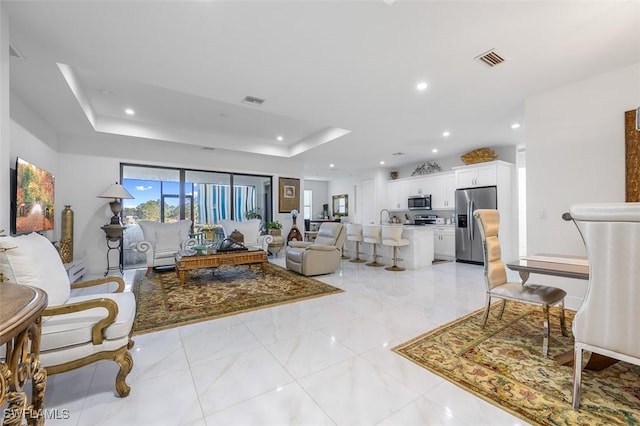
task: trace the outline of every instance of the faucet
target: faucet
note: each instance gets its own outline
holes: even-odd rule
[[[383,212],[385,212],[386,211],[388,215],[388,221],[389,223],[391,218],[390,213],[391,212],[387,209],[382,209],[380,212],[380,224],[382,225],[383,222],[382,221]]]

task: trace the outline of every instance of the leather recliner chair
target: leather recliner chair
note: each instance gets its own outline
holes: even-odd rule
[[[317,236],[314,242],[290,241],[286,251],[286,268],[306,276],[326,274],[334,272],[340,265],[341,255],[341,251],[346,235],[346,229],[343,224],[335,222],[329,222],[321,224]]]

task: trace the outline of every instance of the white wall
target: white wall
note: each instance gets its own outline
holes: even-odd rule
[[[307,219],[317,219],[319,215],[323,213],[323,204],[329,204],[329,209],[331,206],[331,199],[328,194],[328,181],[310,180],[304,180],[304,190],[312,190],[312,217]],[[301,203],[303,200],[301,197]]]
[[[585,202],[625,202],[625,159],[624,112],[640,107],[640,63],[639,63],[531,97],[525,102],[525,114],[527,149],[527,253],[556,253],[586,255],[583,244],[574,225],[561,219],[562,213],[567,212],[571,204]],[[537,282],[555,283],[569,292],[568,302],[577,307],[584,295],[586,282],[556,279],[536,275]]]
[[[58,174],[58,154],[45,143],[36,137],[29,131],[11,119],[10,126],[10,136],[8,168],[2,170],[8,175],[8,169],[16,167],[16,158],[19,157],[27,161],[52,173],[55,178],[54,211],[56,212],[54,218],[54,230],[45,232],[42,234],[52,241],[58,241],[60,232],[60,218],[58,212],[62,212],[63,203],[59,195],[59,184],[60,178]],[[33,122],[40,121],[34,114],[29,119]],[[6,199],[10,200],[9,187],[7,183],[7,195]],[[7,210],[11,207],[8,203]],[[9,232],[9,226],[5,229]],[[44,125],[41,121],[39,125]]]
[[[10,117],[10,98],[7,94],[10,92],[9,47],[9,16],[5,12],[0,2],[0,200],[10,200],[10,183],[8,170],[10,166],[10,145],[9,143],[11,122]],[[10,228],[10,203],[2,201],[0,211],[0,228],[8,232]]]

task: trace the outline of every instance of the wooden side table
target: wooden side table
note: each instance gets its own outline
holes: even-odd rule
[[[0,345],[5,345],[6,353],[5,363],[0,363],[0,407],[7,403],[3,416],[3,425],[22,425],[25,417],[28,425],[43,425],[45,420],[44,405],[44,397],[46,385],[46,370],[42,368],[39,359],[42,313],[47,305],[48,300],[46,292],[34,287],[9,283],[0,283]],[[31,380],[31,404],[29,404],[24,389],[29,380]]]

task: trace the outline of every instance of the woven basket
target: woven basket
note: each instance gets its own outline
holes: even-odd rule
[[[489,148],[480,148],[469,152],[461,156],[460,158],[463,163],[467,165],[485,162],[492,161],[497,158],[497,154],[493,149]]]

